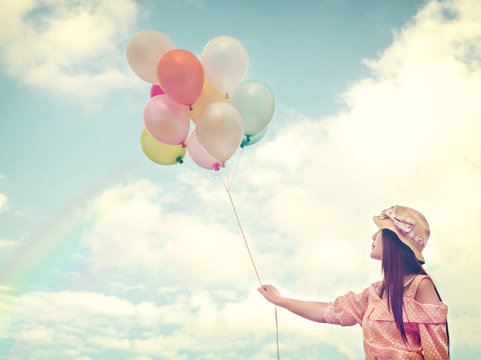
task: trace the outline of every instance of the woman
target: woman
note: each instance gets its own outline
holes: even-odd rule
[[[371,258],[382,261],[383,280],[372,284],[359,294],[351,292],[328,303],[296,300],[282,297],[275,287],[263,284],[258,290],[267,300],[309,320],[325,323],[336,324],[343,326],[362,325],[363,343],[366,359],[449,359],[449,335],[447,323],[447,307],[442,301],[431,279],[423,269],[424,259],[422,253],[430,233],[429,226],[424,216],[417,211],[408,207],[396,205],[382,211],[381,215],[372,217],[379,229],[373,236]]]

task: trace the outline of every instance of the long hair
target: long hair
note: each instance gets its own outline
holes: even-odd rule
[[[423,268],[421,263],[416,257],[413,251],[399,239],[396,233],[388,229],[382,229],[382,245],[383,249],[382,262],[382,271],[384,275],[384,280],[381,289],[380,297],[382,297],[385,290],[389,309],[393,315],[397,326],[401,333],[404,342],[406,343],[407,339],[403,321],[402,311],[404,306],[403,302],[404,280],[405,275],[415,274],[428,275]],[[446,326],[448,346],[448,355],[449,353],[449,336],[448,325],[446,321]],[[435,286],[434,287],[437,295],[442,302],[441,298]]]

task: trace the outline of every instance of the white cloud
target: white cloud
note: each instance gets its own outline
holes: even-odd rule
[[[111,282],[110,285],[110,290],[115,293],[120,292],[128,292],[138,290],[145,290],[145,286],[142,284],[140,284],[132,286],[122,283],[118,282]]]
[[[7,239],[0,236],[0,264],[3,260],[7,259],[20,244],[20,242]],[[0,288],[0,292],[2,288],[2,286],[1,285]]]
[[[208,284],[230,283],[232,278],[246,278],[248,262],[238,256],[242,248],[237,235],[232,233],[227,226],[214,223],[201,215],[190,212],[167,211],[165,207],[170,207],[178,201],[177,197],[156,185],[145,180],[128,185],[118,186],[106,192],[91,202],[89,209],[93,222],[91,227],[84,233],[83,240],[92,250],[92,266],[99,269],[114,267],[128,271],[136,271],[140,269],[162,275],[162,279],[190,286],[204,286]]]
[[[0,17],[2,28],[0,36],[0,52],[5,72],[25,84],[42,89],[47,89],[56,94],[62,94],[84,101],[88,101],[101,94],[132,85],[131,74],[123,70],[125,63],[123,54],[126,43],[136,21],[137,11],[136,4],[131,0],[116,1],[112,0],[97,2],[86,0],[69,1],[65,0],[44,0],[38,1],[18,0],[8,0],[2,6]]]
[[[8,240],[0,237],[0,249],[2,249],[2,251],[5,251],[6,247],[7,248],[13,247],[18,245],[18,243],[14,241]]]
[[[0,193],[0,213],[3,212],[6,207],[7,202],[7,198],[5,194]]]
[[[227,349],[218,342],[220,338],[232,341],[238,340],[239,334],[229,331],[231,326],[229,321],[227,329],[223,324],[223,316],[233,316],[231,311],[225,313],[208,291],[201,291],[179,300],[176,309],[170,305],[160,306],[150,303],[134,303],[110,296],[87,292],[64,292],[40,292],[21,295],[2,294],[0,305],[3,326],[0,330],[0,339],[14,339],[18,347],[33,352],[44,351],[43,357],[48,357],[49,353],[45,346],[54,344],[56,353],[65,350],[74,351],[77,356],[96,353],[103,357],[110,350],[121,350],[125,355],[148,356],[182,359],[188,358],[181,354],[181,350],[215,352]],[[171,332],[160,327],[173,323],[177,327]]]
[[[0,299],[0,310],[2,314],[2,327],[0,331],[0,339],[14,340],[17,348],[40,359],[61,353],[78,356],[91,356],[95,358],[104,358],[112,351],[121,351],[124,356],[186,359],[192,358],[185,353],[202,354],[211,359],[243,359],[251,352],[253,359],[270,359],[275,353],[273,306],[264,302],[254,289],[242,300],[220,304],[215,291],[201,290],[178,298],[174,305],[159,305],[145,302],[135,303],[111,296],[89,292],[36,292],[25,294],[3,293]],[[317,359],[310,351],[303,351],[305,344],[317,342],[321,336],[325,342],[336,343],[340,330],[330,330],[328,326],[302,322],[279,309],[280,329],[283,349],[301,354],[304,359]]]

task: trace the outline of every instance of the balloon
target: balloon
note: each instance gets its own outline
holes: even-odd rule
[[[157,66],[161,58],[168,52],[176,48],[171,39],[166,35],[162,33],[154,31],[142,31],[135,34],[128,42],[126,48],[126,56],[129,64],[134,73],[144,80],[152,84],[157,84]]]
[[[240,41],[230,36],[219,36],[209,41],[204,48],[202,54],[202,62],[206,76],[209,81],[215,88],[224,93],[232,91],[241,83],[245,76],[248,68],[249,60],[246,49]]]
[[[198,165],[203,168],[210,170],[214,170],[218,171],[223,165],[208,153],[205,149],[200,143],[198,139],[196,128],[191,133],[186,143],[189,154],[193,161]]]
[[[187,108],[177,103],[168,96],[166,95],[159,95],[150,99],[145,106],[143,116],[145,127],[151,135],[159,141],[172,145],[176,145],[183,144],[188,135],[189,128],[190,124],[188,112]]]
[[[257,134],[263,130],[269,123],[272,119],[276,105],[274,95],[267,85],[259,81],[253,80],[246,81],[239,85],[232,94],[230,103],[241,113],[244,123],[245,135],[252,136]]]
[[[177,102],[184,105],[189,106],[193,105],[199,97],[203,87],[204,77],[204,73],[202,65],[195,55],[186,50],[176,49],[165,54],[159,62],[157,68],[157,75],[159,84],[165,93],[171,97]]]
[[[186,152],[186,148],[181,145],[171,145],[160,142],[150,135],[146,129],[143,129],[141,135],[140,140],[142,149],[145,155],[151,160],[156,163],[163,165],[171,165],[184,162],[182,160],[184,157]]]
[[[244,131],[244,127],[241,115],[232,105],[222,102],[216,102],[208,105],[200,114],[196,124],[197,134],[199,141],[210,154],[221,163],[225,163],[235,152],[240,145],[242,141]]]
[[[150,96],[151,98],[158,95],[162,95],[165,94],[163,90],[161,89],[159,85],[152,85],[150,93]]]
[[[229,99],[226,99],[226,94],[221,92],[211,85],[207,79],[205,78],[203,88],[201,94],[199,98],[193,106],[193,110],[189,113],[190,117],[195,124],[199,115],[204,108],[209,104],[215,102],[229,102]]]
[[[241,147],[250,146],[258,142],[263,138],[267,131],[268,127],[267,127],[257,134],[253,136],[245,136],[241,144]]]

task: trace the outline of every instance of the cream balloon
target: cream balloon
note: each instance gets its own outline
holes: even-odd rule
[[[126,48],[126,54],[127,60],[134,73],[147,82],[154,84],[158,84],[157,73],[157,67],[159,62],[163,55],[176,48],[173,42],[166,34],[154,31],[141,31],[132,36],[132,37],[128,42]]]
[[[230,36],[219,36],[209,41],[204,48],[202,54],[202,62],[206,78],[218,90],[225,93],[233,91],[243,80],[247,72],[249,61],[247,51],[240,41]]]
[[[196,124],[197,134],[200,144],[219,162],[224,163],[231,158],[240,145],[242,141],[244,133],[244,125],[242,117],[237,109],[228,103],[220,102],[215,102],[206,106],[199,116]]]

